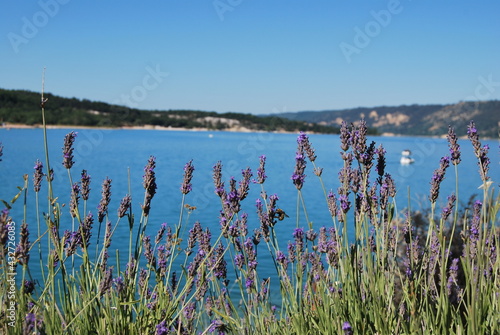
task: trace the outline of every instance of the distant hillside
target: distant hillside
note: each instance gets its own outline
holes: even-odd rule
[[[456,129],[457,135],[466,135],[467,126],[473,119],[481,136],[490,137],[498,137],[500,126],[500,100],[491,101],[469,102],[461,102],[456,104],[442,105],[406,105],[394,107],[383,106],[370,108],[358,108],[338,110],[316,111],[308,111],[283,113],[276,115],[293,120],[302,121],[338,127],[344,119],[348,123],[359,121],[363,117],[366,121],[368,126],[376,129],[378,134],[389,133],[400,135],[435,135],[439,136],[447,133],[449,124]]]
[[[249,114],[231,113],[223,113],[189,110],[180,110],[152,111],[135,109],[122,106],[73,98],[65,98],[50,94],[44,94],[48,100],[46,107],[46,124],[51,125],[67,125],[97,127],[121,127],[144,126],[175,128],[245,131],[277,131],[296,132],[301,131],[323,133],[337,133],[339,129],[335,126],[319,125],[307,122],[272,116],[261,117]],[[40,104],[40,93],[21,90],[10,90],[0,89],[0,123],[7,123],[30,125],[38,125],[42,124]]]

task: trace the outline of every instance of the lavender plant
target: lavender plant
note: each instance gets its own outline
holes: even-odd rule
[[[471,209],[459,216],[456,194],[449,195],[439,218],[434,218],[440,197],[439,190],[450,163],[454,164],[457,178],[461,154],[457,136],[451,127],[448,136],[451,157],[443,156],[430,181],[430,213],[423,228],[409,209],[397,212],[395,204],[396,184],[386,169],[385,149],[367,141],[367,124],[362,120],[350,128],[343,122],[340,131],[342,168],[338,174],[339,188],[326,191],[322,170],[316,164],[320,161],[306,133],[299,133],[291,182],[297,189],[296,227],[288,240],[277,237],[276,228],[288,215],[279,208],[280,198],[288,195],[266,194],[266,157],[261,155],[255,180],[251,168],[242,169],[241,179],[224,179],[220,160],[213,167],[214,196],[220,199],[219,231],[202,222],[190,223],[190,213],[197,208],[184,202],[193,189],[192,181],[195,169],[192,160],[185,165],[180,191],[182,200],[177,224],[148,222],[158,187],[156,181],[156,158],[150,155],[143,174],[144,199],[141,205],[139,225],[135,227],[132,197],[125,194],[115,215],[107,210],[111,202],[111,179],[104,179],[97,215],[98,235],[93,234],[94,214],[85,207],[92,196],[89,173],[83,169],[79,183],[72,183],[70,170],[74,164],[73,146],[77,133],[71,132],[64,138],[63,163],[67,170],[71,188],[70,211],[78,227],[61,233],[62,207],[53,193],[50,164],[46,153],[48,210],[41,210],[38,200],[32,209],[24,202],[24,211],[36,211],[38,229],[36,235],[25,218],[19,229],[19,241],[13,256],[8,251],[9,232],[14,222],[7,207],[0,214],[0,263],[22,270],[22,279],[15,289],[15,319],[24,321],[10,324],[7,300],[9,272],[2,266],[0,324],[5,334],[99,334],[104,333],[139,334],[401,334],[450,333],[494,334],[500,332],[500,271],[498,213],[500,197],[495,198],[489,170],[488,148],[481,145],[473,122],[468,131],[478,161],[480,178],[484,185],[483,198],[475,201]],[[307,159],[311,163],[314,176],[320,180],[325,198],[324,212],[332,222],[316,228],[309,220],[302,190],[309,185],[306,181]],[[112,237],[121,220],[128,220],[129,242],[127,250]],[[37,161],[34,168],[33,185],[37,198],[42,189],[44,163]],[[263,278],[261,264],[266,259],[274,265],[275,275]],[[262,188],[258,199],[248,199],[253,182]],[[29,269],[35,265],[41,268],[42,278],[32,278]],[[12,207],[27,188],[28,177],[25,186],[8,205]],[[255,211],[258,222],[249,222],[248,210]],[[147,235],[146,225],[158,227],[155,235]],[[39,264],[29,263],[31,254],[37,252]],[[84,202],[84,216],[79,217],[80,197]],[[103,242],[99,238],[101,222],[105,228]],[[42,98],[42,119],[47,101]],[[90,257],[90,246],[95,245],[94,257]],[[350,237],[347,225],[355,227]],[[249,225],[257,227],[249,234]]]

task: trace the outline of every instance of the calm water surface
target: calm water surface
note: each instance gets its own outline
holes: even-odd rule
[[[173,225],[178,222],[181,202],[180,186],[182,182],[184,165],[192,158],[195,168],[193,182],[193,192],[187,196],[186,203],[197,207],[189,219],[189,225],[197,221],[211,229],[214,235],[218,233],[220,202],[214,192],[212,177],[212,167],[219,159],[223,164],[223,176],[227,186],[230,177],[241,178],[241,170],[249,166],[256,173],[260,155],[267,155],[266,172],[268,178],[264,185],[267,195],[277,194],[279,198],[278,205],[288,213],[289,217],[275,226],[284,250],[296,223],[297,192],[290,178],[294,169],[297,134],[244,133],[138,130],[114,130],[87,129],[77,130],[78,134],[74,147],[75,164],[70,172],[75,183],[79,180],[82,169],[86,169],[91,177],[91,197],[86,208],[97,217],[96,207],[101,197],[101,183],[108,176],[112,181],[112,202],[109,207],[110,220],[116,223],[116,211],[122,197],[130,192],[135,213],[139,214],[144,192],[142,185],[143,169],[151,155],[156,157],[157,193],[153,199],[147,234],[154,235],[163,222]],[[449,153],[446,139],[411,137],[369,137],[368,144],[372,140],[386,148],[387,171],[396,181],[398,210],[411,206],[415,209],[428,207],[429,184],[433,171],[439,167],[440,158]],[[17,186],[23,186],[23,174],[29,174],[28,209],[27,220],[32,228],[31,242],[35,239],[36,215],[34,209],[35,200],[32,184],[33,166],[38,158],[45,164],[42,129],[0,129],[0,141],[4,147],[0,170],[0,199],[8,201],[18,192]],[[316,164],[324,169],[322,177],[326,189],[335,191],[339,185],[337,173],[344,164],[339,155],[340,143],[337,135],[310,135],[310,140],[318,156]],[[71,129],[49,129],[48,134],[50,162],[55,171],[54,192],[60,203],[69,204],[70,184],[68,173],[62,166],[62,149],[64,137]],[[316,229],[331,222],[319,179],[313,174],[312,167],[308,162],[303,193],[309,217]],[[462,149],[462,161],[458,168],[460,202],[466,202],[471,195],[481,193],[478,187],[481,183],[477,170],[477,163],[468,140],[464,139],[459,142]],[[260,185],[253,184],[248,197],[244,201],[242,211],[249,214],[249,232],[259,226],[255,212],[255,202],[261,191]],[[499,140],[482,140],[490,146],[490,175],[497,188],[500,181]],[[442,185],[438,205],[445,205],[448,195],[455,191],[456,179],[452,165]],[[120,248],[128,242],[128,225],[124,220],[122,225],[116,230],[111,247]],[[10,213],[16,223],[23,222],[23,203],[18,200]],[[415,164],[404,166],[400,165],[399,160],[403,149],[411,149]],[[46,198],[47,186],[44,182],[41,192],[41,213],[47,210]],[[71,229],[71,219],[66,208],[61,230]],[[264,272],[271,271],[272,267],[260,258],[259,269]],[[308,228],[302,211],[299,226]],[[377,176],[374,170],[372,179]]]

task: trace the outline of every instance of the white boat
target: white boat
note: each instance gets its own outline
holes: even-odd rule
[[[400,161],[400,162],[402,165],[406,165],[414,163],[414,159],[411,156],[411,151],[409,150],[404,150],[402,151],[402,155]]]

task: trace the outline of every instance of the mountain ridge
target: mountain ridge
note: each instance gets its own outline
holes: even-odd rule
[[[394,106],[360,107],[346,109],[290,112],[267,115],[258,115],[229,112],[223,113],[193,110],[143,110],[85,99],[67,98],[47,93],[46,120],[48,125],[103,127],[143,127],[157,129],[197,129],[243,131],[258,131],[338,133],[341,122],[355,123],[364,118],[371,134],[422,136],[444,136],[451,125],[459,136],[466,136],[467,126],[473,120],[480,135],[484,137],[498,138],[500,126],[500,100],[494,100],[467,102],[462,101],[454,104],[418,104]],[[41,124],[40,103],[40,93],[23,90],[8,90],[0,88],[0,123],[20,124],[34,126]]]
[[[376,128],[378,134],[434,136],[442,136],[446,134],[449,126],[453,127],[460,136],[465,136],[469,123],[474,121],[480,135],[488,137],[498,137],[500,126],[500,100],[488,100],[484,101],[466,102],[462,101],[454,104],[434,104],[422,105],[418,104],[394,106],[360,107],[345,109],[314,111],[303,111],[274,114],[292,120],[310,122],[331,126],[340,126],[341,122],[354,123],[363,118],[369,127]]]

